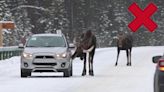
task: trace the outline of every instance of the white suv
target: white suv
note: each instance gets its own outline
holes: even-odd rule
[[[63,34],[37,34],[30,37],[25,45],[24,50],[21,56],[21,77],[24,77],[31,76],[31,72],[62,72],[64,73],[64,77],[67,77],[72,76],[72,65],[71,52],[69,48],[68,44]]]

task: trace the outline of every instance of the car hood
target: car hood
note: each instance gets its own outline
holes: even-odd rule
[[[67,51],[67,48],[65,47],[51,47],[45,48],[47,47],[43,48],[45,47],[26,47],[24,50],[24,52],[33,54],[40,53],[62,53]]]

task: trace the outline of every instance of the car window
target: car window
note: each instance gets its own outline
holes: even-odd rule
[[[35,37],[31,37],[27,43],[26,47],[66,47],[66,45],[65,41],[63,37],[55,36],[33,36]]]

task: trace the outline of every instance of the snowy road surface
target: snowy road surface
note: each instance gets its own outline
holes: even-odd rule
[[[32,77],[26,78],[20,78],[20,57],[13,57],[13,58],[2,61],[0,61],[0,92],[153,92],[153,79],[155,67],[155,63],[154,65],[151,60],[152,56],[157,55],[162,55],[164,50],[164,47],[134,47],[132,53],[132,67],[127,67],[126,64],[126,56],[125,51],[121,51],[119,60],[117,68],[114,66],[116,58],[117,53],[116,52],[116,48],[107,48],[97,49],[96,52],[94,60],[94,69],[95,75],[94,77],[88,76],[81,77],[83,62],[78,59],[78,58],[74,60],[73,65],[73,77],[68,78],[64,78],[60,76],[63,74],[57,73],[34,73],[33,72]]]

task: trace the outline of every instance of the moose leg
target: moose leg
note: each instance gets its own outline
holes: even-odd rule
[[[75,51],[75,53],[70,57],[73,59],[76,57],[77,53],[77,51]]]
[[[115,65],[116,67],[117,65],[120,52],[120,49],[118,47],[117,52],[117,59]]]
[[[89,69],[89,76],[91,72],[91,66],[92,68],[91,63],[91,57],[90,55],[88,59]]]
[[[94,53],[91,53],[89,63],[90,63],[89,74],[89,75],[94,76],[93,67],[93,61]]]
[[[130,48],[129,57],[130,55],[130,67],[131,65],[131,54],[132,48]]]
[[[90,63],[91,63],[91,68],[89,72],[89,75],[94,76],[93,67],[93,58]]]
[[[86,53],[84,56],[84,62],[82,75],[83,76],[87,75],[86,74]]]
[[[129,66],[130,65],[129,60],[129,50],[127,48],[126,52],[127,56],[127,66]]]

